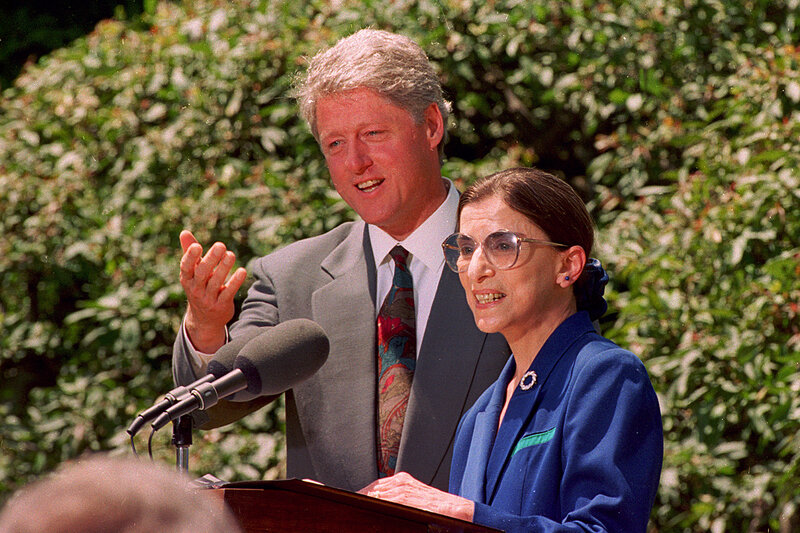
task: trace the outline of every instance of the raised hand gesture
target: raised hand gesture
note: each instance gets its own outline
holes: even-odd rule
[[[184,229],[179,236],[183,253],[180,264],[180,280],[189,301],[184,325],[190,340],[196,350],[206,353],[213,353],[225,343],[225,326],[235,314],[234,296],[246,278],[246,269],[239,267],[227,278],[235,263],[235,254],[227,249],[223,243],[215,242],[204,256],[202,247],[190,231]]]

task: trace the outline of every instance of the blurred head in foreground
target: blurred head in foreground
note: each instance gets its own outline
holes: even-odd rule
[[[189,479],[173,471],[142,460],[94,456],[68,464],[55,473],[31,484],[14,495],[0,514],[0,533],[150,533],[159,532],[182,533],[196,533],[241,532],[239,526],[228,510],[219,502],[188,485]]]

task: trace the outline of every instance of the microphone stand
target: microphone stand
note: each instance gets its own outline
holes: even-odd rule
[[[176,447],[176,462],[177,470],[184,474],[188,474],[189,451],[189,447],[192,443],[192,419],[190,415],[183,415],[173,421],[173,429],[172,442]]]

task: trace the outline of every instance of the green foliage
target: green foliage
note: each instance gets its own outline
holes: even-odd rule
[[[0,206],[4,238],[0,245],[2,346],[3,408],[9,422],[1,443],[8,461],[2,477],[6,489],[83,451],[124,445],[124,429],[137,411],[170,386],[169,355],[183,306],[182,290],[176,279],[180,228],[192,228],[203,243],[224,240],[244,263],[283,242],[326,231],[352,215],[333,195],[313,140],[285,94],[305,49],[294,42],[294,28],[273,22],[279,14],[266,6],[254,9],[241,2],[238,9],[214,8],[213,3],[200,11],[161,3],[145,33],[108,20],[86,38],[45,58],[37,67],[28,69],[4,95],[0,147]]]
[[[357,2],[237,0],[197,0],[178,3],[146,2],[142,21],[104,21],[90,34],[27,68],[0,100],[0,378],[0,449],[0,494],[5,495],[23,483],[86,451],[111,449],[124,454],[129,445],[124,429],[135,414],[171,387],[169,353],[185,304],[178,278],[179,230],[190,227],[201,242],[225,241],[243,265],[282,244],[328,230],[354,215],[330,189],[323,159],[286,92],[305,58],[344,35],[368,25],[405,33],[420,42],[437,65],[454,110],[444,173],[463,186],[478,176],[512,165],[534,165],[561,173],[589,199],[601,232],[596,253],[613,273],[606,333],[646,361],[661,401],[666,441],[664,472],[651,526],[658,531],[737,531],[788,530],[797,525],[800,478],[799,324],[800,226],[800,56],[797,0],[725,3],[714,0],[614,2],[544,0]],[[229,480],[276,477],[283,471],[282,406],[278,403],[228,427],[196,434],[189,466],[199,475],[209,472]],[[162,431],[152,441],[157,461],[172,461],[168,432]],[[144,435],[135,441],[140,451],[148,446]]]
[[[695,120],[674,108],[659,114],[658,121],[635,145],[626,141],[596,160],[605,181],[624,177],[652,164],[651,154],[674,150],[676,165],[665,169],[670,185],[639,188],[640,196],[604,228],[601,256],[608,257],[616,278],[613,308],[620,310],[614,328],[607,333],[649,358],[648,365],[661,399],[666,440],[666,453],[659,499],[660,521],[667,530],[698,528],[724,532],[752,522],[756,529],[787,530],[800,496],[800,382],[797,375],[800,362],[800,216],[800,49],[741,49],[730,59],[738,68],[714,81],[703,95],[689,86],[674,95],[688,103],[682,109],[708,106],[709,120]],[[614,194],[606,191],[605,202]]]

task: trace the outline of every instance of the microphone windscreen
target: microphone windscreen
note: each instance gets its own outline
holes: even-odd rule
[[[280,323],[254,338],[243,347],[233,365],[243,372],[247,381],[247,393],[259,395],[270,395],[279,394],[293,387],[313,375],[326,361],[330,349],[329,341],[323,329],[316,323],[308,319],[300,318]]]
[[[218,379],[234,369],[234,363],[241,350],[254,338],[264,333],[265,328],[256,328],[245,332],[231,340],[216,351],[207,368],[207,373],[212,374]]]

